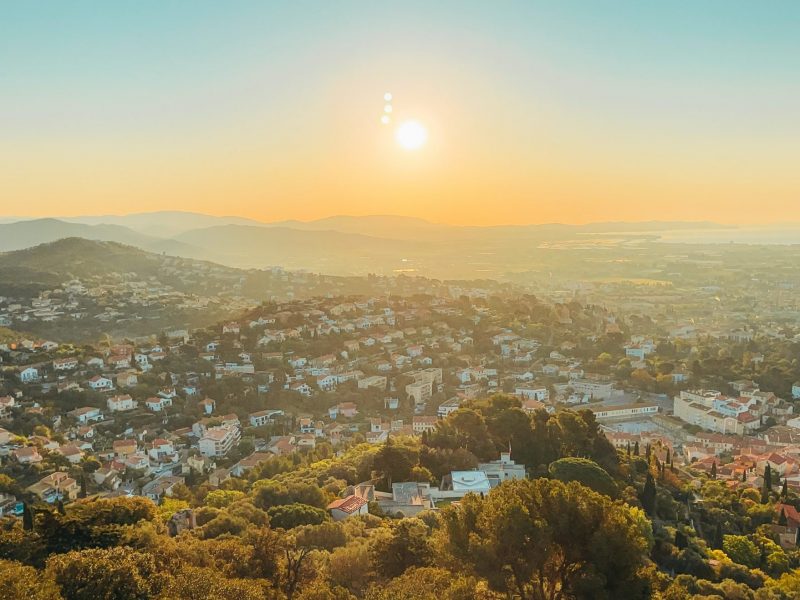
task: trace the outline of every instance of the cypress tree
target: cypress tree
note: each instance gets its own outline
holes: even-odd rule
[[[713,543],[713,547],[716,549],[721,549],[723,545],[723,535],[721,523],[718,522],[715,529]]]
[[[649,515],[653,515],[656,507],[656,486],[652,474],[648,471],[644,487],[639,498],[645,511]]]
[[[645,456],[648,463],[650,462],[651,454],[651,445],[648,443],[646,446],[646,451]]]
[[[743,470],[741,480],[742,482],[746,482],[747,479],[746,474],[746,470]]]
[[[629,457],[631,456],[631,448],[629,440],[627,443],[626,441],[626,456]]]
[[[634,454],[635,456],[639,456],[640,454],[639,447],[639,443],[637,440],[634,445]]]
[[[671,453],[669,448],[666,449],[666,454],[665,461],[667,464],[671,464]]]
[[[786,526],[787,524],[787,517],[783,508],[781,508],[781,510],[779,518],[777,524],[782,526]]]
[[[711,478],[714,480],[716,480],[717,476],[717,471],[716,462],[714,462],[712,463],[711,472]]]
[[[681,529],[677,529],[675,536],[675,546],[680,549],[685,549],[688,545],[688,539],[685,533]]]
[[[57,510],[60,515],[66,515],[66,514],[65,508],[63,502],[60,498],[57,502]]]
[[[784,479],[781,492],[781,498],[786,499],[788,495],[788,483],[786,477]]]
[[[26,531],[32,531],[34,528],[34,516],[32,511],[30,507],[27,502],[23,502],[23,529]]]
[[[80,498],[86,498],[87,496],[87,485],[86,478],[85,474],[82,474],[81,477],[80,486],[80,490],[78,496]]]
[[[768,462],[764,472],[763,483],[761,493],[761,503],[764,504],[768,503],[771,490],[771,468]]]

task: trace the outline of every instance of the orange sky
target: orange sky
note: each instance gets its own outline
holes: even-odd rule
[[[635,220],[709,220],[728,223],[800,221],[800,91],[797,37],[780,22],[737,3],[726,15],[685,14],[682,10],[641,11],[633,4],[612,12],[590,2],[583,14],[511,1],[504,10],[420,5],[389,9],[347,2],[335,10],[324,2],[313,15],[298,8],[251,5],[229,12],[214,3],[198,2],[190,13],[176,6],[152,15],[149,8],[123,19],[114,7],[82,14],[54,3],[51,7],[61,26],[54,30],[35,12],[15,7],[0,34],[8,42],[0,116],[0,215],[53,216],[186,210],[267,220],[312,219],[338,214],[400,214],[453,224],[485,224]],[[393,126],[411,117],[429,127],[429,143],[419,151],[404,151],[393,141]],[[386,127],[379,122],[385,91],[394,93],[394,123]]]

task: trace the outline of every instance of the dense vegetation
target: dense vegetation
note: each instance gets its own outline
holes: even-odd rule
[[[25,518],[0,521],[0,597],[12,599],[183,598],[394,600],[415,598],[458,599],[732,598],[789,599],[800,594],[799,552],[783,550],[773,539],[769,525],[780,519],[773,506],[778,500],[799,505],[797,498],[734,488],[712,479],[694,488],[652,449],[615,451],[601,434],[590,411],[525,414],[514,399],[498,395],[455,412],[424,439],[394,438],[380,447],[360,443],[337,455],[324,443],[306,454],[271,458],[241,478],[232,478],[216,489],[207,485],[181,486],[159,506],[142,497],[87,498],[65,506],[27,505]],[[533,478],[506,482],[483,498],[469,494],[462,502],[407,518],[382,516],[375,505],[370,514],[334,523],[323,508],[349,485],[369,480],[382,490],[401,480],[435,481],[445,473],[491,459],[510,444]],[[193,508],[197,526],[170,538],[166,521],[185,508]]]

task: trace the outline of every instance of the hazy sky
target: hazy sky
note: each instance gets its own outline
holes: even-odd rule
[[[314,218],[337,214],[404,214],[450,223],[481,224],[666,219],[709,219],[724,222],[800,221],[800,2],[640,1],[334,2],[72,1],[0,2],[0,215],[118,214],[171,208],[266,219]],[[417,151],[402,150],[393,139],[393,126],[412,117],[429,129],[429,144]],[[394,124],[380,124],[385,91],[393,92]]]

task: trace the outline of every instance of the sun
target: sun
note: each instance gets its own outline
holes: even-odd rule
[[[424,146],[428,139],[428,131],[419,121],[413,120],[408,120],[401,123],[396,130],[395,137],[398,144],[405,150],[416,150]]]

